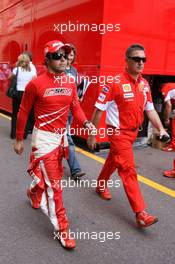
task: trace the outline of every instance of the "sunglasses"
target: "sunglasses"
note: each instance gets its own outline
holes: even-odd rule
[[[45,56],[48,58],[52,60],[61,60],[63,56],[65,60],[66,58],[67,60],[67,56],[69,55],[60,53],[54,52],[56,53],[49,53]]]
[[[139,57],[135,56],[137,57],[127,57],[130,59],[134,61],[135,62],[140,63],[142,61],[144,64],[146,61],[146,57]]]

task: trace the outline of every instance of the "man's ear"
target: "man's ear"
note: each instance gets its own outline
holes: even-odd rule
[[[45,58],[45,65],[47,66],[49,62],[49,60],[46,56]]]

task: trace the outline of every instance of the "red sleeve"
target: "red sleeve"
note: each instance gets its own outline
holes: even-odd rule
[[[148,100],[151,104],[153,102],[152,99],[151,90],[149,84],[148,86],[148,90],[147,97],[147,102]]]
[[[27,120],[32,107],[36,98],[36,88],[35,86],[31,81],[26,87],[25,91],[23,95],[21,105],[20,103],[20,108],[18,114],[17,120],[16,135],[16,139],[18,140],[22,140],[24,135],[24,131],[26,126]]]
[[[169,83],[165,83],[167,84],[163,84],[162,87],[162,93],[164,97],[164,100],[166,98],[170,89],[170,87]]]
[[[71,109],[74,119],[75,117],[76,122],[80,124],[81,125],[85,124],[84,123],[87,119],[81,107],[78,99],[77,90],[76,86],[74,86],[73,92],[73,96],[71,105]]]
[[[154,110],[154,105],[152,99],[151,90],[149,85],[146,81],[146,84],[145,89],[147,98],[144,110],[145,110],[149,111]]]
[[[162,88],[162,93],[164,97],[164,100],[165,102],[172,99],[170,93],[173,91],[171,90],[175,90],[175,83],[167,83],[163,85]]]

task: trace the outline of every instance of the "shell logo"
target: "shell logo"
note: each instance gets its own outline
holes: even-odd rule
[[[131,92],[132,91],[131,86],[130,84],[123,84],[122,87],[123,87],[123,91],[126,92]]]

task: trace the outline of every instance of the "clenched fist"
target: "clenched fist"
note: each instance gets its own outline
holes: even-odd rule
[[[19,155],[21,155],[22,154],[24,149],[24,145],[23,140],[20,140],[16,141],[16,142],[14,146],[14,151]]]

